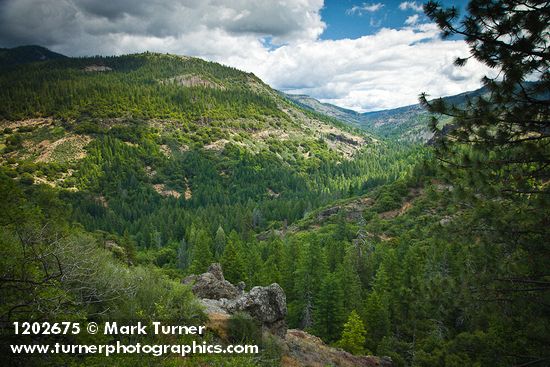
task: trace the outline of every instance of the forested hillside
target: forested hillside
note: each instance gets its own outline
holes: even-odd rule
[[[25,284],[40,283],[45,292],[61,292],[72,301],[59,305],[60,299],[52,301],[50,317],[60,317],[84,306],[81,316],[106,313],[106,317],[146,315],[150,321],[160,316],[154,305],[162,304],[168,318],[173,318],[181,307],[188,307],[192,297],[170,280],[150,280],[175,289],[164,296],[139,294],[150,286],[132,284],[140,272],[155,267],[176,281],[187,274],[204,272],[213,261],[221,261],[229,281],[258,285],[279,281],[271,250],[272,233],[283,233],[294,223],[321,206],[337,200],[364,193],[376,186],[408,175],[414,164],[426,154],[422,148],[380,140],[331,118],[296,107],[251,74],[193,58],[148,53],[108,58],[60,59],[22,65],[0,73],[3,103],[0,112],[3,119],[1,132],[3,195],[6,215],[3,232],[6,254],[15,253],[14,262],[23,261],[26,267],[16,272],[11,264],[3,264],[5,272]],[[7,291],[2,313],[3,321],[29,317],[38,306],[33,300],[44,296],[22,287]],[[65,276],[60,289],[56,277],[78,260],[79,253],[106,265],[97,269],[89,291],[74,293],[82,283],[90,282],[90,263],[82,264],[81,271]],[[41,253],[64,253],[56,273],[39,269],[58,257],[44,259]],[[120,277],[121,284],[104,284],[105,279],[127,267],[137,274]],[[28,246],[37,246],[35,256],[19,250]],[[190,321],[193,308],[175,318]],[[48,235],[35,232],[42,226],[48,229]],[[62,243],[51,243],[58,236],[68,239]],[[28,272],[35,273],[35,280],[25,277]],[[164,297],[185,297],[182,301]],[[21,217],[27,218],[21,227]]]
[[[425,7],[426,14],[449,36],[464,36],[473,58],[502,71],[504,78],[484,80],[484,89],[468,96],[431,100],[423,95],[418,106],[376,113],[376,122],[366,130],[307,108],[307,103],[292,102],[252,74],[196,58],[150,53],[114,57],[66,58],[21,63],[0,70],[0,190],[1,194],[0,245],[0,322],[58,320],[168,320],[178,323],[201,323],[205,317],[189,287],[180,282],[187,275],[204,273],[212,262],[220,262],[227,281],[249,290],[252,286],[279,283],[286,295],[289,326],[311,332],[329,344],[355,354],[390,356],[395,366],[543,366],[549,364],[549,242],[549,52],[546,46],[550,11],[531,0],[516,8],[508,3],[472,1],[465,19],[456,25],[456,13],[430,1]],[[121,365],[281,366],[283,350],[271,339],[255,335],[253,326],[244,322],[236,327],[241,343],[251,329],[263,351],[258,355],[229,358],[212,355],[184,359],[118,355],[113,361]],[[26,360],[11,356],[10,365],[105,365],[101,357],[48,355]],[[65,341],[85,343],[86,337],[68,335]],[[488,18],[499,27],[486,26]],[[115,340],[105,335],[105,344]],[[457,67],[468,61],[459,58]]]
[[[433,137],[433,132],[430,128],[429,123],[432,114],[425,108],[420,103],[408,106],[379,111],[360,113],[354,111],[341,108],[327,103],[323,103],[311,97],[303,95],[299,95],[285,94],[285,96],[298,105],[309,110],[325,114],[346,122],[352,126],[356,127],[382,138],[410,143],[422,144],[430,141]],[[472,100],[480,96],[488,93],[487,88],[481,88],[477,90],[456,95],[442,98],[444,102],[450,105],[460,106],[464,107]],[[443,126],[451,122],[448,117],[439,122]]]

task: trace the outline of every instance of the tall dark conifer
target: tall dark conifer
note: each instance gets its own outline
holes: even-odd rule
[[[426,14],[440,26],[444,37],[463,37],[469,46],[470,54],[455,60],[457,68],[474,59],[492,69],[494,76],[487,76],[482,80],[486,90],[481,95],[468,99],[461,105],[449,105],[440,99],[429,102],[426,95],[421,95],[421,101],[432,113],[452,116],[452,122],[444,127],[436,116],[431,122],[435,134],[436,156],[442,163],[454,193],[461,197],[463,208],[471,213],[460,229],[476,239],[476,245],[486,253],[494,253],[493,260],[471,276],[476,286],[472,291],[479,308],[493,315],[490,332],[503,340],[503,347],[496,352],[508,364],[525,366],[548,363],[548,335],[550,303],[549,245],[550,241],[550,183],[550,2],[534,0],[472,0],[468,5],[468,13],[461,18],[456,8],[443,8],[438,2],[430,1],[424,7]],[[521,340],[527,336],[530,342],[524,345],[513,340]]]

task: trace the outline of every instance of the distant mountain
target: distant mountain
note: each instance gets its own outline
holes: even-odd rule
[[[21,46],[13,48],[0,48],[0,67],[7,67],[34,62],[56,59],[63,59],[68,57],[52,51],[40,46],[28,45],[30,46]]]
[[[288,94],[281,92],[282,95],[296,104],[303,108],[327,115],[341,121],[349,123],[358,127],[361,123],[362,119],[361,114],[355,111],[336,106],[332,104],[320,102],[320,101],[307,95]]]
[[[368,131],[376,135],[383,137],[412,142],[426,142],[434,135],[429,129],[428,121],[430,117],[428,113],[420,104],[416,104],[392,109],[371,112],[361,113],[346,109],[327,103],[323,103],[311,97],[304,95],[300,95],[284,94],[287,98],[302,107],[331,116],[354,126]],[[481,95],[487,92],[482,88],[477,90],[443,98],[447,103],[459,105],[465,103],[467,99]]]

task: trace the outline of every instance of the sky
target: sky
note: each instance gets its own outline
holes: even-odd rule
[[[473,59],[464,67],[454,67],[453,62],[456,57],[468,55],[468,47],[462,39],[441,40],[437,27],[422,13],[422,3],[418,1],[290,0],[106,0],[0,0],[0,47],[37,44],[69,56],[114,55],[151,51],[200,57],[254,73],[271,86],[288,93],[306,94],[325,102],[362,112],[393,108],[417,103],[419,94],[424,91],[433,97],[452,95],[479,88],[482,77],[491,71]],[[466,0],[441,2],[464,9]]]

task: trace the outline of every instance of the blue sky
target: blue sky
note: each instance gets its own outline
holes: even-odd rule
[[[453,66],[453,59],[470,55],[468,47],[460,38],[441,40],[438,28],[422,13],[422,1],[291,0],[264,1],[250,0],[227,1],[213,0],[164,0],[146,1],[124,0],[109,1],[99,0],[0,0],[0,48],[28,44],[37,44],[70,56],[101,55],[115,55],[148,51],[194,56],[218,62],[254,73],[271,86],[289,93],[306,94],[325,102],[362,112],[386,109],[417,103],[419,94],[425,92],[434,97],[457,94],[480,87],[480,79],[490,71],[473,59],[463,68]],[[447,5],[453,5],[464,9],[466,1],[443,1]]]
[[[320,13],[322,19],[327,25],[326,29],[321,35],[321,39],[335,40],[349,38],[358,38],[365,35],[374,34],[382,28],[401,28],[409,17],[418,15],[418,22],[425,22],[429,19],[419,10],[423,3],[422,1],[367,1],[341,0],[326,0]],[[454,6],[460,9],[462,14],[465,10],[467,1],[439,1],[446,6]],[[400,5],[406,3],[408,5]]]

